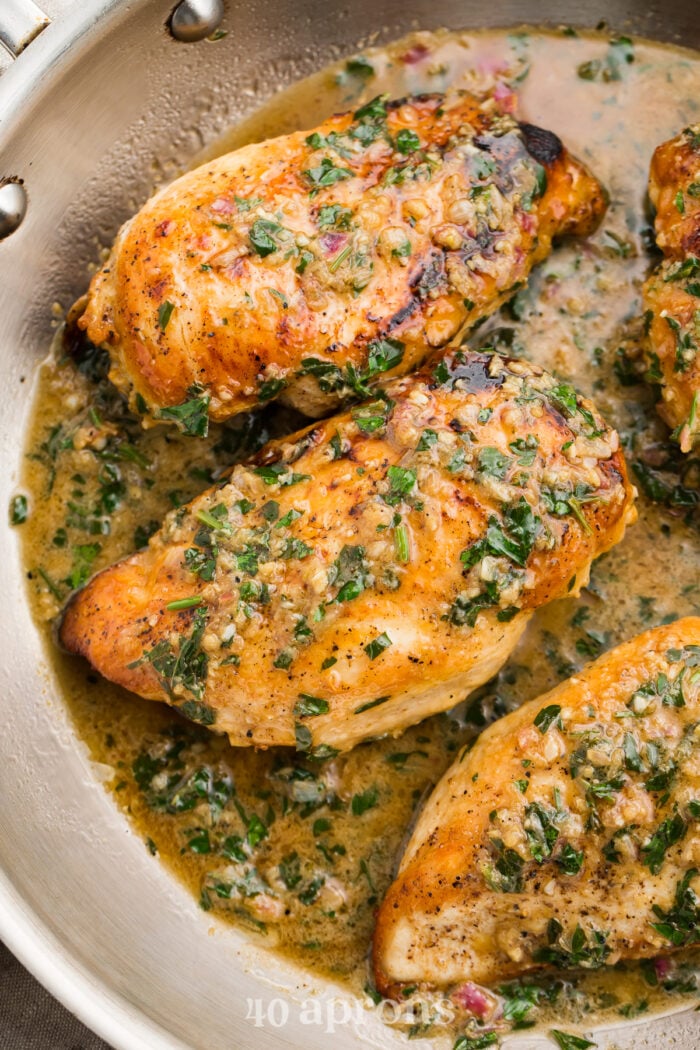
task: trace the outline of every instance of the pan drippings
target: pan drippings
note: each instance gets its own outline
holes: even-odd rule
[[[561,244],[510,302],[472,338],[472,346],[490,345],[530,359],[594,398],[602,413],[618,428],[638,493],[639,520],[613,550],[596,563],[582,598],[561,600],[537,612],[516,652],[496,679],[451,714],[435,717],[395,738],[370,742],[328,762],[311,762],[289,749],[238,750],[162,706],[143,702],[89,673],[84,664],[49,649],[77,730],[96,760],[113,768],[110,788],[154,855],[163,860],[211,914],[242,925],[264,944],[362,993],[367,981],[366,957],[374,915],[417,807],[463,745],[494,717],[545,691],[600,653],[645,629],[700,611],[700,461],[676,452],[654,410],[654,393],[639,377],[641,283],[656,260],[645,198],[649,162],[655,146],[698,118],[700,58],[689,52],[618,36],[520,29],[508,32],[418,34],[331,67],[275,97],[207,153],[211,156],[256,140],[315,124],[328,115],[380,95],[494,87],[527,123],[553,129],[605,184],[611,202],[600,229],[589,240]],[[279,406],[211,428],[208,438],[195,440],[163,426],[143,431],[107,379],[105,355],[82,344],[69,356],[60,336],[38,379],[23,485],[28,497],[28,519],[21,524],[29,593],[35,618],[47,631],[66,598],[94,572],[143,545],[169,509],[186,503],[274,433],[290,432],[300,419]],[[555,980],[500,987],[507,1022],[593,1023],[654,1012],[698,995],[695,956]]]

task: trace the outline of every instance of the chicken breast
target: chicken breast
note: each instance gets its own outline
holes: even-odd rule
[[[700,255],[700,123],[685,129],[680,135],[657,148],[652,161],[649,186],[650,197],[656,209],[656,224],[657,243],[667,258],[646,283],[644,289],[647,378],[661,385],[662,399],[658,406],[659,413],[670,427],[683,452],[690,452],[700,441]]]
[[[534,608],[585,585],[592,559],[618,541],[632,515],[632,494],[617,436],[573,389],[527,363],[484,351],[456,350],[425,365],[418,373],[387,383],[376,399],[266,447],[251,463],[235,466],[227,481],[171,514],[147,548],[95,576],[68,604],[59,633],[64,647],[87,658],[103,675],[144,697],[171,703],[188,717],[228,734],[233,745],[291,745],[320,757],[403,727],[448,708],[493,675],[508,657]]]
[[[483,732],[470,752],[459,756],[426,803],[392,884],[377,914],[373,957],[377,988],[387,996],[398,996],[405,984],[444,988],[464,982],[490,983],[538,969],[562,971],[611,965],[620,959],[655,956],[700,940],[700,695],[700,618],[689,618],[647,632],[607,654],[547,694],[525,704]]]
[[[460,94],[423,96],[391,102],[379,97],[355,112],[335,116],[312,132],[301,132],[246,147],[191,171],[157,194],[119,233],[107,264],[94,276],[80,324],[92,342],[110,349],[112,381],[129,396],[131,407],[148,417],[173,421],[189,433],[203,433],[208,417],[219,421],[278,396],[312,417],[328,413],[344,395],[365,397],[368,383],[380,373],[403,374],[497,306],[522,284],[534,263],[548,254],[554,235],[588,232],[604,208],[601,187],[582,165],[568,155],[556,137],[499,112],[497,101]]]

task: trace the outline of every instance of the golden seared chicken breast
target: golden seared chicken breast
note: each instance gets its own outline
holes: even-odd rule
[[[269,446],[248,464],[235,466],[227,480],[169,516],[147,548],[96,575],[68,604],[59,632],[64,647],[87,658],[103,675],[146,698],[172,703],[186,716],[228,734],[233,745],[291,745],[320,757],[407,726],[449,707],[492,676],[507,659],[535,608],[586,583],[592,559],[618,541],[632,515],[632,496],[617,435],[572,388],[527,363],[486,352],[455,350],[384,386],[374,399]]]
[[[647,632],[608,653],[546,695],[530,701],[483,732],[469,754],[461,754],[436,787],[421,814],[394,881],[378,912],[374,941],[374,967],[378,989],[388,996],[399,996],[404,985],[445,988],[466,982],[489,983],[537,969],[562,971],[597,968],[623,959],[655,956],[700,940],[700,618],[690,618]]]
[[[389,103],[379,97],[353,113],[333,117],[317,129],[251,145],[201,166],[157,194],[120,232],[107,263],[95,274],[79,324],[94,344],[104,344],[111,354],[111,378],[141,414],[178,423],[187,433],[202,433],[208,418],[221,420],[278,396],[310,416],[326,414],[345,395],[365,397],[368,382],[381,373],[403,374],[509,297],[559,234],[588,232],[602,212],[604,195],[595,179],[565,151],[557,137],[498,111],[498,102],[457,94],[421,96]]]
[[[657,243],[667,257],[646,283],[644,290],[647,378],[661,385],[662,399],[658,406],[662,418],[672,428],[683,452],[689,452],[700,440],[700,123],[685,129],[680,135],[657,148],[652,161],[649,188],[650,197],[656,208],[656,227]]]

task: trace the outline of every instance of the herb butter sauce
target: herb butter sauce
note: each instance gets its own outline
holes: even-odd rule
[[[700,116],[700,55],[608,34],[521,30],[419,34],[327,69],[282,93],[225,137],[209,155],[320,122],[329,114],[386,92],[392,97],[456,87],[518,92],[518,116],[559,133],[572,153],[585,160],[607,188],[611,203],[600,229],[589,240],[561,245],[501,312],[469,339],[472,346],[489,344],[533,360],[592,397],[606,418],[618,428],[639,492],[639,519],[619,546],[597,562],[583,597],[556,602],[538,611],[517,651],[497,678],[452,715],[437,716],[396,738],[371,742],[324,764],[305,761],[293,752],[240,750],[163,707],[134,698],[55,650],[50,654],[79,733],[95,760],[114,769],[110,788],[153,854],[159,855],[212,913],[242,924],[265,944],[362,991],[367,982],[366,958],[375,908],[387,886],[416,808],[465,742],[493,717],[545,691],[603,651],[643,630],[700,610],[700,459],[675,453],[653,409],[655,394],[640,378],[640,285],[656,258],[645,196],[649,163],[654,147]],[[80,347],[74,364],[60,336],[38,378],[21,495],[12,504],[11,515],[22,530],[29,591],[35,618],[48,632],[66,597],[94,572],[144,544],[169,509],[191,499],[270,434],[292,430],[300,420],[275,407],[229,426],[213,426],[207,439],[190,439],[169,426],[143,430],[106,379],[105,355]],[[603,1014],[626,1017],[672,1006],[680,997],[700,995],[695,958],[686,955],[664,965],[626,965],[564,980],[512,982],[504,989],[504,1027],[546,1021],[548,1009],[562,1022],[591,1024]]]

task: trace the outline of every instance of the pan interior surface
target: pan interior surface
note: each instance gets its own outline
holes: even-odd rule
[[[260,0],[227,6],[221,39],[186,45],[174,43],[165,26],[172,5],[156,0],[114,1],[77,4],[43,33],[0,80],[0,178],[22,178],[28,197],[28,213],[19,230],[0,245],[0,331],[2,335],[2,474],[0,501],[6,507],[17,484],[34,369],[45,355],[58,316],[54,305],[68,306],[83,289],[98,250],[158,184],[175,176],[216,138],[283,87],[363,45],[387,41],[416,28],[548,23],[593,26],[603,17],[617,30],[700,47],[700,14],[687,4],[594,4],[505,2],[487,8],[474,2],[448,2],[409,8],[395,0],[381,5]],[[40,639],[27,608],[17,541],[3,514],[2,612],[6,650],[2,668],[5,702],[4,731],[0,738],[0,796],[4,800],[0,844],[0,935],[54,993],[117,1048],[208,1047],[327,1046],[330,1033],[338,1047],[405,1045],[403,1037],[386,1028],[372,1012],[354,1010],[348,1023],[328,1026],[328,1017],[345,1016],[342,991],[251,945],[240,931],[214,923],[164,868],[155,864],[102,787],[99,772],[78,740],[47,667]],[[698,1023],[692,1014],[622,1026],[598,1042],[624,1048],[695,1046]],[[513,1044],[524,1048],[551,1045],[541,1035],[520,1034]],[[302,1013],[304,1001],[313,995],[326,1005],[320,1014]]]

